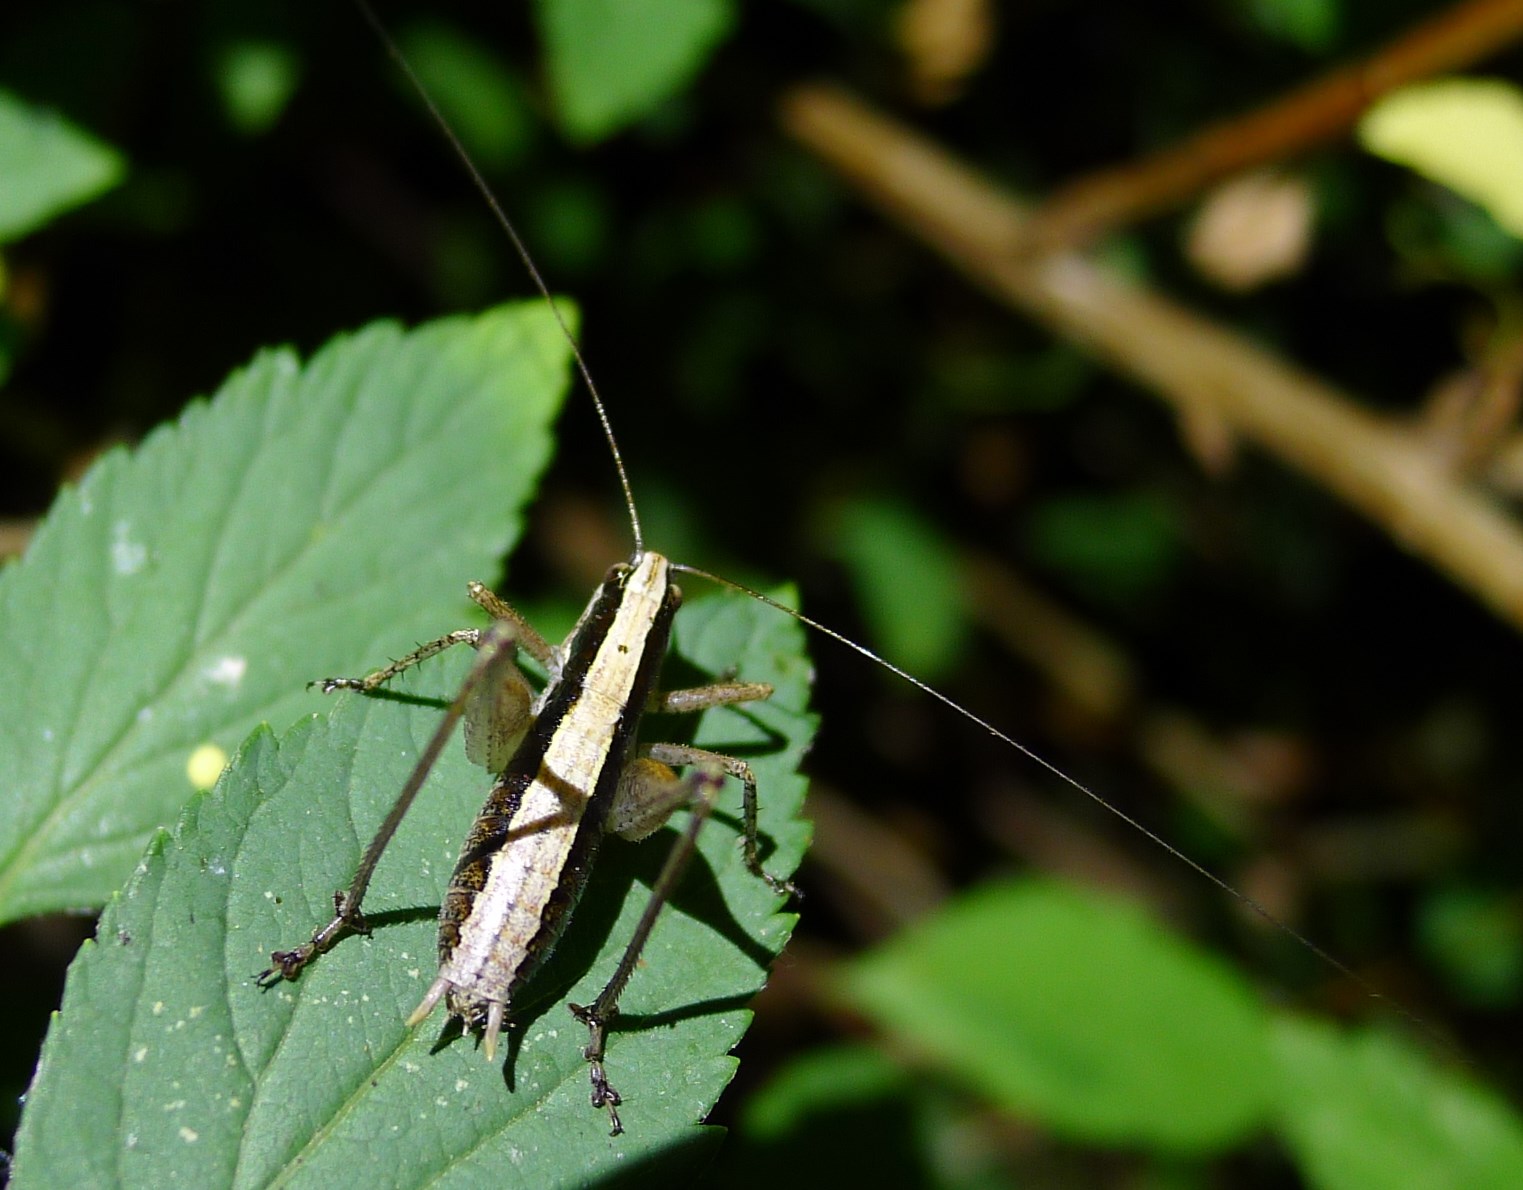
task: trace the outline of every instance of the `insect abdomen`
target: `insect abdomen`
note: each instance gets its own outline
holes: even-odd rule
[[[414,1018],[445,996],[450,1011],[472,1025],[485,1024],[489,1051],[512,997],[552,951],[584,886],[644,708],[654,688],[680,594],[668,581],[668,562],[658,554],[646,554],[609,575],[585,610],[557,683],[549,691],[535,724],[492,790],[462,850],[440,915],[440,973]]]

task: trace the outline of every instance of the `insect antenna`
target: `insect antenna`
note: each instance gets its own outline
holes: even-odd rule
[[[1275,929],[1309,951],[1313,956],[1360,989],[1369,999],[1395,1012],[1447,1052],[1453,1052],[1452,1043],[1424,1018],[1384,992],[1324,948],[1274,914],[1268,908],[1207,868],[1123,809],[1029,747],[940,690],[850,637],[766,594],[741,583],[691,565],[673,562],[671,569],[715,583],[756,600],[787,615],[816,632],[849,649],[906,682],[1039,766],[1116,817]]]
[[[374,11],[368,0],[354,0],[355,5],[417,95],[510,242],[537,290],[549,306],[557,324],[569,344],[577,370],[587,388],[614,465],[630,522],[636,558],[644,553],[643,532],[626,467],[606,407],[579,346],[519,232],[469,152],[400,47]]]
[[[1431,1040],[1437,1048],[1468,1064],[1445,1035],[1421,1016],[1381,990],[1317,943],[1090,787],[943,692],[844,634],[746,585],[691,565],[671,562],[671,569],[724,586],[788,615],[814,631],[833,640],[893,674],[1036,764],[1113,815],[1279,932],[1301,946],[1377,1004],[1389,1008]],[[628,475],[606,407],[584,357],[524,241],[482,173],[427,88],[367,0],[353,1],[424,105],[512,245],[538,292],[545,299],[569,345],[578,371],[588,390],[616,471],[630,521],[636,557],[644,552],[643,534]]]

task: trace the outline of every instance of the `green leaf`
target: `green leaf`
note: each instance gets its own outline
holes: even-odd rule
[[[1387,236],[1409,276],[1429,278],[1456,278],[1482,288],[1511,285],[1523,263],[1523,240],[1506,230],[1483,208],[1465,201],[1433,202],[1431,194],[1414,193],[1397,197],[1389,206],[1385,226]]]
[[[155,827],[173,821],[193,789],[186,764],[207,743],[229,751],[262,721],[282,726],[322,704],[306,680],[362,671],[386,649],[404,650],[461,613],[466,580],[490,577],[519,529],[518,511],[531,493],[549,450],[547,427],[565,388],[567,345],[543,303],[432,323],[409,334],[387,323],[336,339],[303,367],[289,350],[267,351],[227,381],[211,404],[198,404],[130,452],[114,450],[58,499],[23,560],[0,573],[0,681],[14,696],[0,722],[0,919],[100,904],[124,881]]]
[[[968,1143],[965,1115],[958,1135],[951,1135],[958,1117],[940,1107],[946,1094],[909,1072],[878,1048],[863,1044],[817,1046],[795,1057],[747,1100],[738,1134],[730,1139],[707,1183],[737,1190],[763,1190],[801,1180],[809,1186],[952,1187],[959,1184],[951,1169],[964,1174],[976,1164],[977,1142]],[[955,1162],[937,1159],[953,1147],[959,1155]]]
[[[409,27],[400,38],[404,55],[471,155],[484,168],[505,168],[521,162],[533,145],[533,123],[529,107],[509,67],[477,41],[440,21],[426,20]]]
[[[1495,220],[1514,235],[1523,237],[1523,93],[1514,84],[1500,80],[1450,79],[1416,84],[1396,91],[1373,106],[1359,123],[1359,137],[1367,151],[1411,168],[1486,208]]]
[[[120,182],[126,166],[116,151],[73,126],[56,113],[31,106],[12,95],[0,91],[0,237],[0,243],[16,239],[46,224],[55,215],[88,201]]]
[[[751,1097],[744,1108],[744,1131],[752,1141],[772,1141],[807,1125],[817,1117],[847,1107],[873,1104],[903,1095],[910,1086],[910,1075],[878,1049],[860,1044],[839,1044],[813,1049],[790,1061],[768,1084]]]
[[[852,573],[854,585],[874,638],[889,659],[911,671],[932,678],[953,664],[968,634],[960,571],[955,555],[926,521],[901,505],[885,500],[863,499],[843,507],[835,518],[837,551]]]
[[[608,1049],[608,1074],[623,1095],[624,1136],[610,1139],[606,1117],[590,1107],[583,1030],[561,1002],[590,1002],[616,963],[679,823],[638,845],[606,840],[586,895],[561,946],[518,1003],[506,1061],[487,1064],[474,1041],[442,1026],[443,1011],[411,1032],[402,1023],[435,975],[436,910],[465,832],[491,781],[448,747],[378,869],[366,907],[373,934],[346,939],[292,982],[263,992],[249,980],[273,948],[302,942],[331,912],[332,890],[344,884],[439,715],[411,699],[341,695],[327,716],[303,721],[278,741],[265,729],[251,737],[213,792],[193,802],[171,838],[161,835],[72,968],[18,1135],[16,1185],[390,1186],[461,1185],[579,1186],[703,1139],[696,1127],[734,1072],[729,1051],[750,1019],[745,1007],[793,925],[773,894],[743,868],[738,847],[738,787],[700,837],[700,856],[658,924],[627,992]],[[704,714],[696,738],[748,756],[760,783],[763,834],[777,846],[765,859],[773,872],[791,873],[807,842],[807,827],[796,820],[804,785],[794,771],[814,722],[804,710],[809,674],[799,625],[752,601],[729,597],[695,601],[678,616],[677,651],[700,669],[730,668],[778,687],[771,701]],[[448,699],[470,658],[451,656],[414,673],[412,695]]]
[[[1500,1097],[1453,1072],[1440,1069],[1407,1044],[1379,1031],[1348,1035],[1307,1019],[1286,1017],[1276,1022],[1273,1031],[1281,1128],[1311,1185],[1330,1190],[1398,1190],[1419,1186],[1433,1189],[1523,1186],[1523,1124]]]
[[[1248,11],[1253,20],[1263,31],[1308,51],[1326,51],[1331,47],[1338,33],[1342,18],[1341,0],[1248,0]]]
[[[1032,881],[981,887],[849,967],[843,986],[850,1003],[909,1050],[1008,1110],[1038,1119],[1064,1135],[1105,1144],[1139,1144],[1171,1151],[1210,1152],[1240,1141],[1263,1123],[1270,1105],[1270,1063],[1265,1016],[1253,994],[1231,970],[1172,936],[1133,907],[1060,884]]]
[[[736,19],[732,0],[539,0],[535,10],[546,51],[551,91],[563,128],[573,140],[589,144],[644,116],[693,78],[717,43],[728,34]]]
[[[607,258],[614,221],[608,198],[601,189],[582,180],[570,179],[543,184],[530,198],[525,213],[532,227],[534,241],[542,259],[552,262],[555,273],[588,274]]]
[[[1426,955],[1465,999],[1475,1005],[1503,1011],[1515,1004],[1523,987],[1523,917],[1510,890],[1495,890],[1464,886],[1446,885],[1431,889],[1419,904],[1418,935]]]
[[[1152,592],[1167,580],[1179,559],[1181,535],[1176,514],[1167,502],[1149,492],[1102,494],[1074,494],[1046,499],[1031,510],[1027,533],[1031,552],[1045,565],[1064,574],[1093,597],[1122,602],[1132,602]]]
[[[294,52],[278,42],[247,39],[231,43],[221,51],[214,80],[232,126],[247,136],[263,132],[277,121],[294,92],[299,77],[299,62]]]

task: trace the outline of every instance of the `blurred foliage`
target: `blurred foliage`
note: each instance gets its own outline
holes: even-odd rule
[[[261,134],[280,117],[298,82],[295,59],[284,47],[276,43],[248,40],[229,43],[213,76],[221,89],[229,123],[247,135]]]
[[[630,0],[612,5],[601,0],[538,0],[534,6],[544,47],[547,78],[559,123],[574,141],[592,143],[644,116],[694,76],[716,43],[731,29],[735,16],[734,0]]]
[[[889,506],[870,560],[990,556],[1033,582],[1117,657],[1127,684],[1110,719],[1079,712],[991,626],[1009,609],[965,607],[968,647],[942,661],[944,688],[1171,839],[1210,837],[1212,864],[1424,1018],[1511,1096],[1523,1078],[1520,1037],[1516,637],[1305,481],[1250,453],[1206,475],[1154,400],[999,309],[870,213],[776,131],[772,102],[789,81],[823,75],[855,86],[999,180],[1031,196],[1265,102],[1441,9],[1425,0],[1000,6],[997,39],[957,100],[923,111],[910,106],[891,3],[686,4],[691,25],[640,72],[620,73],[637,39],[586,54],[587,3],[452,7],[397,0],[381,11],[488,173],[552,285],[572,292],[655,545],[742,580],[796,577],[812,614],[886,649],[929,597],[907,577],[893,619],[858,596],[865,560],[819,533],[834,508]],[[6,246],[0,343],[14,367],[0,398],[0,518],[26,521],[108,444],[139,438],[264,345],[292,342],[304,351],[380,315],[418,319],[526,292],[522,269],[394,69],[350,7],[16,0],[0,13],[0,89],[117,149],[129,165],[121,185]],[[821,863],[804,916],[718,1118],[742,1124],[713,1177],[734,1183],[770,1167],[797,1182],[854,1149],[883,1186],[1032,1184],[1341,1185],[1350,1143],[1418,1133],[1422,1096],[1406,1095],[1368,1129],[1277,1145],[1258,1138],[1211,1159],[1081,1145],[992,1106],[955,1068],[926,1076],[903,1039],[835,1015],[797,986],[868,943],[849,886]],[[1517,328],[1519,245],[1479,205],[1357,149],[1351,138],[1304,161],[1317,201],[1314,250],[1298,274],[1248,294],[1222,295],[1191,272],[1178,250],[1185,211],[1127,230],[1105,258],[1399,417]],[[1285,936],[1245,925],[1217,893],[1166,855],[922,697],[821,643],[817,775],[868,810],[945,883],[986,898],[985,880],[1021,862],[1144,894],[1251,983],[1311,1014],[1366,1013],[1364,994]],[[532,537],[505,589],[534,607],[573,607],[628,538],[593,418],[574,398]],[[0,1097],[12,1105],[24,1088],[79,925],[51,920],[10,928],[0,986],[13,1025],[0,1049]],[[1488,1095],[1449,1088],[1405,1048],[1316,1025],[1278,1045],[1302,1054],[1302,1088],[1364,1068],[1368,1087],[1425,1082],[1502,1150],[1511,1124]],[[1523,57],[1511,50],[1486,63],[1487,76],[1516,80]],[[1205,806],[1201,787],[1238,792]]]
[[[1034,562],[1062,575],[1071,586],[1100,600],[1110,598],[1129,606],[1164,588],[1179,557],[1178,529],[1181,518],[1159,499],[1137,492],[1099,495],[1089,493],[1052,495],[1032,507],[1028,523],[1027,544]]]
[[[1240,0],[1243,7],[1260,30],[1308,51],[1327,51],[1333,46],[1342,16],[1341,0]]]
[[[1064,1136],[1103,1144],[1140,1146],[1181,1153],[1210,1152],[1241,1143],[1262,1123],[1270,1104],[1267,1019],[1251,988],[1224,966],[1176,941],[1140,912],[1055,883],[986,883],[845,969],[841,996],[907,1049],[1016,1115],[1035,1115]]]
[[[1523,92],[1513,83],[1491,79],[1453,79],[1409,86],[1382,99],[1364,115],[1358,131],[1365,148],[1387,159],[1406,165],[1482,205],[1500,225],[1516,236],[1523,236]]]
[[[957,558],[932,528],[911,510],[884,499],[863,498],[838,510],[832,518],[833,552],[850,572],[870,632],[888,659],[930,681],[938,678],[953,665],[964,646],[968,630]]]
[[[0,191],[0,242],[17,239],[47,223],[52,217],[99,194],[119,181],[124,165],[115,152],[50,111],[32,108],[16,97],[0,91],[0,176],[5,179]]]

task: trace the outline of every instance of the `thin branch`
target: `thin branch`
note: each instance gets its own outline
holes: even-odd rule
[[[1523,0],[1468,0],[1416,26],[1364,60],[1340,68],[1247,115],[1216,123],[1177,145],[1136,161],[1093,173],[1057,190],[1033,216],[1027,230],[1033,250],[1048,251],[1081,245],[1110,230],[1179,205],[1210,186],[1248,168],[1278,162],[1343,135],[1376,99],[1396,88],[1419,79],[1465,67],[1523,36]]]
[[[1498,508],[1438,465],[1416,436],[1378,420],[1333,387],[1234,333],[1162,297],[1123,282],[1074,252],[1023,259],[1006,250],[1024,235],[1026,216],[1020,205],[928,143],[837,89],[812,87],[794,89],[781,101],[784,126],[918,237],[929,243],[998,299],[1094,352],[1162,397],[1186,416],[1202,410],[1304,472],[1384,528],[1398,543],[1446,574],[1516,628],[1523,629],[1523,535]]]

